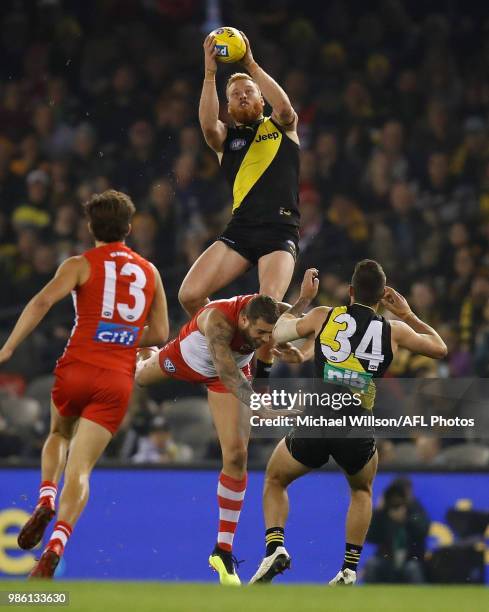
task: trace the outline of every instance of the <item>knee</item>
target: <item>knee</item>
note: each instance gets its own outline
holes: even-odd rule
[[[186,310],[193,310],[199,307],[205,298],[206,297],[199,294],[192,285],[184,282],[181,286],[178,293],[178,299],[182,307]]]
[[[366,482],[351,488],[351,493],[352,497],[355,497],[359,499],[363,499],[367,498],[371,501],[373,493],[372,482]]]
[[[265,489],[274,488],[279,488],[286,489],[289,484],[289,479],[287,478],[277,470],[272,470],[267,468],[265,475],[265,480],[264,485]]]
[[[55,423],[51,427],[50,435],[57,436],[68,442],[71,440],[72,435],[72,431],[68,431],[64,428],[60,427],[59,425]]]
[[[222,448],[224,466],[239,471],[243,471],[246,469],[248,452],[247,454],[247,447],[245,443],[241,441],[237,441]]]

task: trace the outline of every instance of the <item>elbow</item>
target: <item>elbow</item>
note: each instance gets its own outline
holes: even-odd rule
[[[41,312],[46,312],[52,307],[53,303],[46,295],[39,294],[33,297],[31,301],[31,305],[37,310]]]
[[[156,329],[155,340],[155,344],[161,345],[167,342],[169,335],[169,326],[170,325],[166,324],[161,326],[157,331]]]
[[[167,325],[161,332],[160,337],[160,344],[162,344],[166,343],[169,337],[169,329]]]
[[[446,344],[442,341],[434,347],[433,348],[431,352],[428,356],[434,359],[442,359],[446,357],[448,353],[448,350]]]
[[[281,124],[286,126],[291,124],[294,120],[295,116],[295,112],[290,104],[281,105],[275,109],[276,114]]]
[[[443,342],[442,342],[438,349],[436,357],[437,359],[441,359],[445,358],[448,354],[448,349],[445,343]]]

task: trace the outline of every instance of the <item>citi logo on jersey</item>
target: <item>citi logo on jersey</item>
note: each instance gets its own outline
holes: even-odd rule
[[[94,338],[95,341],[110,344],[116,344],[129,347],[134,345],[136,341],[139,329],[139,327],[129,326],[105,322],[100,322],[97,328]]]
[[[267,134],[259,135],[255,140],[256,144],[266,140],[275,140],[279,138],[280,136],[281,135],[277,132]]]

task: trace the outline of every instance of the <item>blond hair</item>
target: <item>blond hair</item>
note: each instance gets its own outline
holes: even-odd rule
[[[226,85],[226,97],[228,97],[228,92],[231,85],[235,82],[239,80],[249,80],[253,82],[256,86],[257,87],[259,92],[261,93],[261,91],[257,83],[256,82],[249,74],[245,73],[233,73],[229,78]]]

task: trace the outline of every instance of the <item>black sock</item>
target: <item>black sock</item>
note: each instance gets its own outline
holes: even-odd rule
[[[256,365],[254,379],[262,379],[266,383],[270,376],[270,372],[274,361],[266,362],[261,360],[257,358],[256,361]]]
[[[363,546],[346,543],[345,554],[342,570],[348,569],[356,572]]]
[[[269,556],[274,553],[276,549],[280,546],[284,546],[284,528],[280,527],[273,527],[266,530],[265,536],[266,550],[265,556]]]

